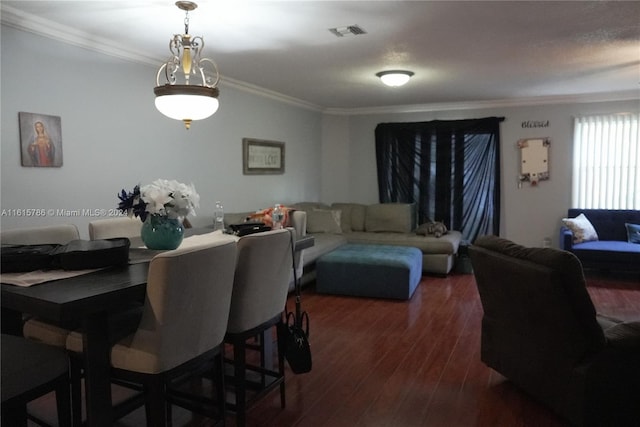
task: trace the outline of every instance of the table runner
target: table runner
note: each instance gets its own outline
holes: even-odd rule
[[[26,287],[50,281],[64,279],[91,273],[101,269],[90,269],[86,270],[75,270],[71,271],[59,270],[38,270],[30,272],[12,273],[2,273],[0,277],[0,282],[3,284],[8,284],[17,286]]]

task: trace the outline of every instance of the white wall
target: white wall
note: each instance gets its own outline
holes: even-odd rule
[[[7,27],[2,25],[1,42],[1,204],[4,214],[0,219],[3,229],[69,222],[77,224],[83,236],[87,237],[87,223],[95,218],[85,215],[77,217],[58,213],[44,217],[16,217],[10,212],[26,208],[63,210],[108,209],[117,207],[117,193],[123,188],[130,190],[136,184],[162,178],[194,183],[201,196],[201,207],[194,222],[207,221],[212,214],[215,201],[220,199],[228,212],[252,210],[270,206],[275,202],[286,203],[301,200],[314,200],[320,198],[320,169],[322,113],[221,84],[220,110],[210,119],[194,122],[187,132],[182,123],[162,116],[155,108],[153,90],[156,68],[132,63]],[[18,111],[59,116],[62,122],[63,166],[59,168],[21,167]],[[244,137],[281,141],[285,142],[285,173],[281,175],[258,176],[242,174],[242,141]]]
[[[324,127],[329,129],[334,121],[336,128],[348,132],[348,137],[328,133],[323,136],[323,148],[326,158],[347,158],[347,170],[340,170],[345,161],[323,163],[322,172],[323,182],[321,194],[324,202],[351,201],[365,204],[378,202],[374,131],[377,124],[388,122],[411,122],[435,120],[471,119],[493,116],[502,116],[506,119],[501,124],[501,236],[525,245],[541,246],[544,238],[550,238],[553,246],[557,247],[560,222],[571,206],[571,173],[573,118],[578,115],[640,110],[640,105],[637,101],[627,101],[583,103],[450,111],[396,114],[366,114],[349,116],[347,126],[343,116],[325,116]],[[518,189],[518,169],[520,157],[516,144],[519,139],[549,137],[551,143],[549,153],[550,180],[541,182],[535,187],[525,184]],[[522,121],[548,121],[550,126],[542,128],[522,128]],[[348,148],[336,144],[327,137],[350,141]],[[336,185],[335,176],[348,177],[341,185]]]
[[[174,179],[195,184],[201,196],[201,207],[194,222],[209,221],[216,200],[222,200],[228,213],[268,207],[275,202],[318,201],[329,202],[344,201],[378,203],[374,131],[377,123],[477,118],[503,115],[506,119],[501,125],[502,147],[501,235],[527,245],[540,245],[546,236],[556,245],[560,220],[570,206],[571,178],[572,120],[575,115],[640,110],[638,101],[582,103],[393,114],[325,114],[222,84],[219,111],[210,119],[193,123],[191,130],[186,131],[180,122],[168,119],[156,111],[153,103],[156,68],[132,63],[2,26],[1,41],[1,191],[0,206],[4,211],[32,208],[76,211],[115,208],[119,190],[160,178]],[[62,168],[21,167],[18,122],[20,111],[61,116],[64,159]],[[285,141],[286,170],[284,175],[246,176],[242,174],[242,137]],[[550,137],[550,180],[541,182],[537,187],[517,186],[519,154],[515,144],[519,138]],[[85,238],[89,216],[71,217],[63,215],[29,218],[3,215],[0,219],[2,229],[44,224],[74,222]],[[548,121],[549,128],[522,129],[522,121]]]
[[[322,165],[325,165],[322,176],[322,181],[321,200],[338,201],[349,201],[350,166],[349,117],[345,116],[335,116],[325,115],[323,119],[322,134]]]

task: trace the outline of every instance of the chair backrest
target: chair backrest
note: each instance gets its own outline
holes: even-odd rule
[[[25,245],[48,244],[65,244],[73,240],[79,239],[79,233],[77,227],[72,224],[57,225],[36,227],[2,231],[0,234],[0,242],[3,244]]]
[[[247,331],[272,319],[284,310],[288,292],[290,275],[292,270],[292,229],[280,229],[241,237],[238,241],[238,253],[229,320],[227,331],[233,333]]]
[[[138,330],[131,336],[126,349],[115,345],[112,352],[112,365],[117,368],[155,374],[167,371],[214,348],[223,341],[227,326],[237,253],[235,240],[228,236],[218,235],[208,241],[156,255],[150,263],[145,304]]]
[[[483,337],[483,345],[489,341],[497,347],[503,346],[520,347],[517,351],[535,353],[537,360],[564,360],[573,363],[582,359],[585,355],[601,349],[605,343],[604,334],[597,322],[595,309],[587,292],[581,264],[572,253],[550,248],[527,248],[496,236],[481,236],[468,248],[484,312],[483,325],[483,336],[488,328],[496,335],[488,341]]]
[[[89,223],[89,236],[91,240],[115,238],[120,237],[124,237],[128,238],[141,236],[140,235],[142,224],[139,218],[119,217],[115,218],[111,218],[96,220]]]
[[[68,356],[63,349],[11,335],[1,334],[1,386],[0,393],[3,403],[9,400],[25,396],[24,401],[29,401],[45,394],[54,388],[53,383],[56,379],[68,373],[69,367]]]

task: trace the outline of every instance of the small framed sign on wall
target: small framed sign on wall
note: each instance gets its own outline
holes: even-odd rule
[[[540,180],[549,180],[549,154],[550,138],[531,138],[529,139],[522,139],[518,141],[517,145],[520,150],[521,158],[519,182],[528,181],[532,186],[536,186]]]
[[[20,143],[21,149],[21,165],[27,167],[62,167],[62,151],[61,118],[56,116],[23,112],[19,112]]]
[[[285,165],[285,146],[284,142],[271,141],[247,138],[243,138],[243,172],[245,175],[264,174],[283,174]]]

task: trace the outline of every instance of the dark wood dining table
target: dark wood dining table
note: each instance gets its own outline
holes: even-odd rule
[[[84,346],[87,425],[91,427],[98,426],[109,426],[113,425],[110,374],[110,349],[108,326],[110,316],[127,306],[132,302],[143,300],[145,296],[149,261],[103,269],[87,274],[26,287],[1,284],[2,332],[22,335],[21,327],[23,312],[63,325],[81,323],[84,330]],[[296,252],[314,245],[313,236],[296,241]],[[196,230],[188,234],[199,234]]]
[[[145,297],[148,268],[148,262],[108,268],[88,274],[26,287],[2,284],[1,293],[3,332],[15,333],[15,330],[6,330],[5,326],[15,328],[16,322],[20,321],[23,312],[63,325],[81,323],[85,332],[84,337],[85,375],[87,422],[88,426],[111,426],[110,346],[108,336],[109,316],[133,301],[139,301]]]

